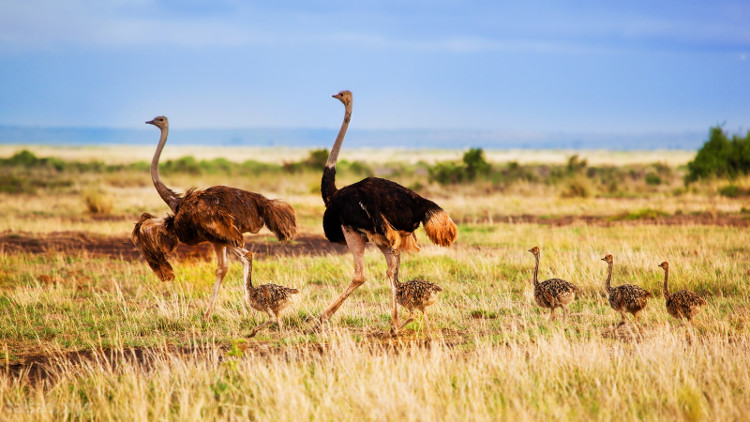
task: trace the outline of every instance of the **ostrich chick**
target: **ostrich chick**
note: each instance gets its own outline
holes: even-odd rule
[[[631,313],[635,320],[636,325],[638,326],[638,313],[644,309],[647,305],[647,299],[653,297],[653,294],[640,287],[629,284],[625,284],[614,287],[610,286],[613,268],[613,257],[610,253],[601,259],[608,264],[608,274],[605,285],[609,303],[611,308],[620,313],[622,319],[618,326],[618,328],[626,323],[625,313]]]
[[[299,293],[299,289],[289,288],[273,284],[266,284],[255,287],[252,284],[252,252],[248,252],[246,257],[251,264],[250,269],[245,275],[246,282],[245,297],[248,304],[256,310],[267,313],[269,317],[267,321],[255,327],[247,337],[254,337],[260,330],[276,321],[280,331],[283,329],[283,323],[279,313],[288,306],[292,301],[292,295]]]
[[[670,315],[681,320],[687,319],[691,323],[693,317],[698,314],[702,306],[706,306],[706,301],[699,295],[688,290],[680,290],[670,295],[668,288],[668,279],[669,265],[666,261],[658,265],[665,271],[663,290],[667,310]]]
[[[436,284],[420,279],[415,279],[404,283],[395,280],[396,286],[396,300],[398,304],[406,308],[410,312],[408,317],[399,328],[399,330],[414,320],[414,308],[419,309],[422,313],[424,318],[427,338],[430,338],[430,330],[426,307],[435,303],[437,299],[437,294],[443,290]]]
[[[536,246],[529,250],[535,257],[536,262],[533,274],[534,294],[535,302],[541,307],[550,309],[549,321],[555,318],[554,314],[555,308],[559,307],[563,309],[563,321],[566,321],[569,311],[566,307],[575,300],[575,295],[579,292],[579,288],[574,284],[558,278],[549,279],[542,282],[538,282],[538,273],[540,248]]]

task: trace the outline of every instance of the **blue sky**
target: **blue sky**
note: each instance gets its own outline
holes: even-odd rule
[[[339,126],[343,109],[330,95],[346,88],[354,91],[353,125],[366,129],[470,129],[525,133],[630,133],[704,131],[723,121],[730,131],[750,129],[750,3],[746,1],[531,1],[512,3],[497,1],[298,1],[252,2],[224,0],[202,1],[99,0],[95,1],[0,0],[0,125],[141,128],[144,121],[162,113],[181,128],[243,128],[248,127],[331,128]]]

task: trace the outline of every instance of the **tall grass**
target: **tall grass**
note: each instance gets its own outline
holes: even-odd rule
[[[163,344],[140,355],[124,347],[113,354],[99,353],[81,363],[63,359],[50,362],[45,380],[34,383],[5,377],[0,380],[0,393],[4,400],[4,420],[57,420],[63,418],[143,420],[196,420],[215,419],[238,420],[422,420],[575,419],[598,420],[742,420],[750,403],[750,376],[745,359],[750,343],[746,337],[731,339],[719,336],[706,336],[691,344],[680,331],[664,326],[638,344],[616,344],[597,337],[584,342],[575,341],[567,331],[556,328],[546,337],[532,342],[519,339],[499,345],[479,337],[469,347],[459,348],[438,340],[427,345],[417,341],[398,341],[373,344],[352,340],[348,333],[337,330],[323,338],[324,343],[304,343],[278,348],[236,341],[232,349],[211,344],[177,352]]]

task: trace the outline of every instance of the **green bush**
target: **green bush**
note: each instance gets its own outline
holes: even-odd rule
[[[750,189],[744,189],[733,184],[731,184],[719,189],[719,194],[726,197],[732,198],[736,198],[741,197],[750,196]]]
[[[650,172],[646,174],[645,179],[646,184],[653,186],[661,185],[662,181],[662,180],[660,176],[653,172]]]
[[[569,157],[567,164],[567,169],[568,173],[573,174],[582,172],[587,166],[587,159],[580,159],[577,154]]]
[[[427,169],[431,180],[443,185],[460,183],[468,181],[474,181],[480,176],[486,178],[491,172],[492,168],[490,163],[486,161],[482,148],[470,148],[463,156],[461,163],[449,162],[440,162]]]
[[[452,184],[457,184],[463,182],[466,178],[465,170],[464,166],[451,162],[439,162],[428,169],[428,172],[431,180],[443,185]]]
[[[747,175],[750,171],[750,130],[744,138],[738,135],[734,135],[730,138],[719,125],[710,129],[709,140],[701,147],[693,161],[688,163],[689,174],[685,176],[686,184],[704,178],[716,177],[733,179],[741,175]]]
[[[34,193],[33,187],[28,183],[28,179],[24,179],[17,177],[13,175],[0,175],[0,192],[5,193],[15,194],[26,193]]]
[[[471,148],[463,155],[463,162],[465,166],[465,172],[468,180],[475,180],[480,175],[486,176],[491,171],[491,165],[486,161],[483,150],[480,148]]]

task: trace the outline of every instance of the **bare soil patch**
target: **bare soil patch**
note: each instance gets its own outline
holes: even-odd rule
[[[486,216],[476,219],[465,219],[457,223],[498,223],[521,224],[538,224],[555,226],[582,225],[602,226],[606,227],[620,225],[703,225],[739,227],[750,227],[750,215],[737,213],[702,213],[692,214],[678,214],[639,218],[630,218],[626,215],[607,216],[595,215],[581,215],[575,216],[571,215],[555,216],[531,215],[527,214],[519,215],[504,215]]]
[[[59,253],[74,255],[83,253],[92,257],[106,257],[129,260],[141,260],[140,252],[127,235],[119,236],[109,236],[97,235],[85,232],[68,231],[54,232],[42,235],[25,232],[4,231],[0,235],[0,252],[13,254],[20,253],[38,254]],[[245,240],[247,248],[253,251],[256,257],[261,258],[271,255],[291,256],[337,254],[348,252],[345,245],[333,244],[321,236],[301,234],[294,241],[283,243],[257,236],[247,236]],[[178,261],[193,260],[214,260],[214,250],[208,242],[194,246],[180,244],[174,256]]]
[[[25,232],[5,231],[0,233],[0,253],[21,253],[40,254],[51,253],[80,254],[84,253],[92,257],[108,257],[117,259],[134,260],[141,259],[140,252],[132,243],[128,235],[116,236],[97,235],[86,232],[68,231],[52,232],[45,234],[37,234]],[[653,218],[630,219],[620,216],[552,216],[524,215],[487,217],[462,221],[458,223],[489,223],[538,224],[556,226],[579,225],[611,226],[620,225],[707,225],[737,227],[750,227],[750,219],[746,214],[711,213],[657,216]],[[346,246],[331,243],[324,237],[318,234],[302,233],[293,241],[285,243],[278,242],[271,236],[249,235],[245,237],[246,246],[259,258],[270,256],[294,256],[339,254],[348,253]],[[192,260],[210,260],[214,258],[214,252],[209,242],[195,246],[179,245],[174,257],[179,261]]]

